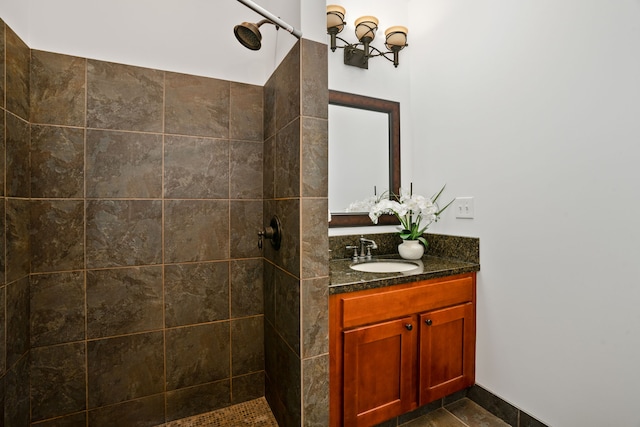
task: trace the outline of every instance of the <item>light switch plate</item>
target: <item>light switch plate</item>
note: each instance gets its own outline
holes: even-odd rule
[[[474,218],[474,197],[459,197],[455,199],[454,206],[456,217],[457,218],[471,219]]]

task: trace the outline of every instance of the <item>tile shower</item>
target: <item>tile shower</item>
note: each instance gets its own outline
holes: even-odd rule
[[[326,308],[328,273],[326,218],[326,45],[303,40],[295,45],[264,87],[32,50],[0,19],[0,119],[1,187],[0,202],[0,396],[5,426],[84,425],[155,425],[265,396],[281,426],[325,425],[328,418],[328,350]],[[274,214],[279,214],[285,231],[282,250],[258,249],[256,233]]]

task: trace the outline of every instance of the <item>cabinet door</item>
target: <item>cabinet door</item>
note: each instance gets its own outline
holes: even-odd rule
[[[447,395],[473,385],[475,378],[475,315],[472,303],[468,303],[426,313],[420,315],[420,347],[419,358],[420,380],[420,405],[426,404]]]
[[[417,320],[416,316],[412,316],[386,322],[366,326],[343,332],[344,340],[344,426],[371,426],[396,416],[410,409],[412,397],[414,357],[416,348]]]

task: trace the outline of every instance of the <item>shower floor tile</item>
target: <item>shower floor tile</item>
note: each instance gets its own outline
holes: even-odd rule
[[[208,413],[163,424],[156,427],[279,427],[265,398],[263,397]],[[509,425],[467,398],[464,398],[423,416],[401,425],[401,427],[509,427]],[[387,423],[381,424],[385,426],[396,425]]]
[[[192,417],[187,418],[174,421],[160,425],[163,427],[279,427],[265,398],[263,397],[249,401],[211,412]]]

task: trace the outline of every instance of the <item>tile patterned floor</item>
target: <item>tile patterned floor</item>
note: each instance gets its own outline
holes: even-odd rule
[[[267,402],[263,397],[240,404],[205,414],[171,422],[161,425],[165,427],[279,427],[271,412]],[[509,427],[509,425],[467,398],[464,398],[436,410],[428,414],[401,425],[401,427]]]
[[[163,424],[160,426],[167,427],[279,427],[273,415],[265,398],[263,397],[208,413]]]
[[[509,427],[509,425],[466,397],[436,410],[402,425],[402,427]]]

